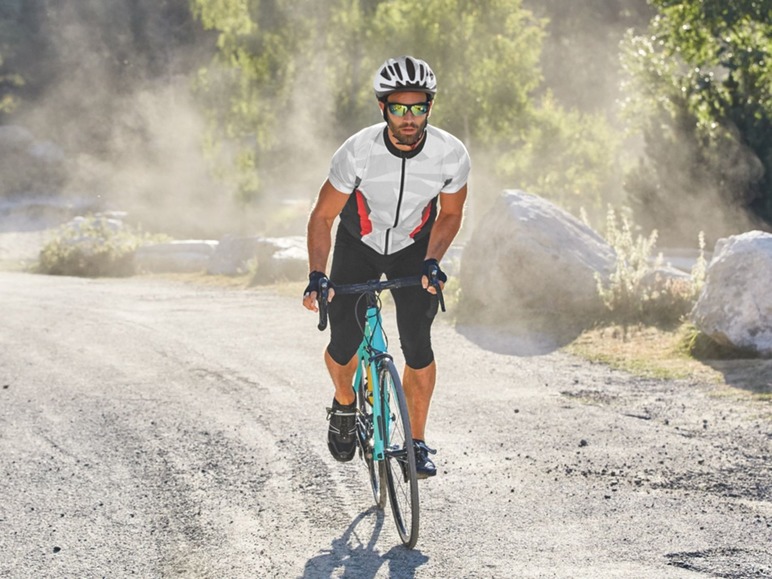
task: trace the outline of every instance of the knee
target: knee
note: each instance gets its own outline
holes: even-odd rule
[[[411,343],[410,341],[402,340],[401,345],[406,364],[412,369],[419,370],[428,366],[434,361],[434,355],[430,342]]]

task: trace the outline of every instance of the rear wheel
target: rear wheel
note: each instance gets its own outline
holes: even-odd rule
[[[359,384],[355,385],[355,389],[357,400],[357,432],[360,455],[367,469],[369,480],[375,503],[379,509],[383,509],[387,501],[385,462],[381,461],[375,461],[373,457],[373,418],[371,405],[368,400],[367,377],[364,364],[362,364],[361,380]]]
[[[417,542],[419,525],[419,501],[415,457],[407,405],[398,372],[391,360],[383,360],[379,368],[379,380],[381,391],[383,411],[386,415],[388,426],[384,439],[386,480],[392,511],[400,538],[407,548],[413,548]]]

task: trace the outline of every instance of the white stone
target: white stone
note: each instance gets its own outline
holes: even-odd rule
[[[207,267],[210,259],[215,252],[218,242],[214,240],[176,240],[169,242],[142,246],[136,249],[134,256],[134,264],[138,271],[158,273],[165,272],[195,272],[204,271]]]
[[[596,319],[603,307],[597,288],[596,273],[605,280],[615,264],[615,252],[597,232],[562,209],[540,197],[520,191],[509,190],[504,192],[478,224],[464,250],[461,265],[461,319],[481,323],[508,323],[534,317],[557,318],[566,323]]]
[[[772,270],[772,234],[759,231],[751,231],[742,234],[720,239],[716,245],[713,257],[708,267],[706,280],[702,291],[691,313],[691,320],[699,330],[721,345],[749,351],[765,357],[772,356]]]

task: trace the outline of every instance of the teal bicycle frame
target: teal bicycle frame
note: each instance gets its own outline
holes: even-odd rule
[[[354,383],[359,389],[367,381],[368,392],[364,394],[372,397],[374,437],[373,459],[377,461],[384,461],[384,441],[385,435],[389,430],[390,413],[388,407],[384,408],[378,372],[378,362],[384,358],[392,359],[386,351],[387,347],[382,327],[382,319],[377,305],[368,303],[365,319],[363,340],[358,350],[357,355],[359,361],[355,376]],[[361,374],[367,373],[366,377]]]

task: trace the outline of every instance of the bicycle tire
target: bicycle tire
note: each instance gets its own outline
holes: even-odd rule
[[[379,377],[381,392],[382,408],[389,410],[389,427],[385,437],[385,460],[386,480],[392,512],[398,532],[403,543],[408,548],[413,548],[417,543],[419,527],[419,502],[418,485],[412,435],[405,396],[397,370],[390,359],[384,359],[379,366]]]
[[[387,498],[385,465],[384,461],[376,461],[373,456],[373,420],[372,407],[367,400],[366,371],[363,363],[360,381],[355,387],[357,398],[357,436],[360,456],[366,467],[369,481],[376,507],[382,510],[385,506]]]

